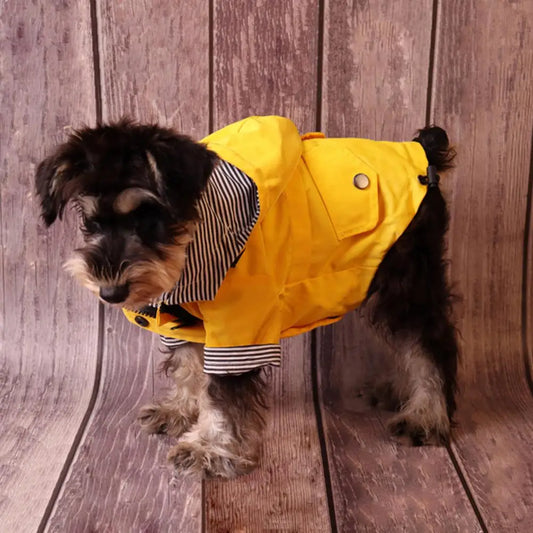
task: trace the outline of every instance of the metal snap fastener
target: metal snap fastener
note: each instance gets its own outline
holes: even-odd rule
[[[367,188],[370,184],[370,180],[368,176],[363,173],[359,173],[354,176],[353,182],[355,186],[359,189],[363,190]]]
[[[139,326],[143,327],[147,327],[149,324],[149,322],[145,317],[138,315],[135,317],[135,321]]]

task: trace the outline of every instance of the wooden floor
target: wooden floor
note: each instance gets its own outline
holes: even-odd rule
[[[533,364],[533,233],[531,229],[533,89],[533,1],[529,0],[282,0],[32,1],[14,0],[0,4],[1,184],[0,343],[0,533],[8,532],[295,532],[533,532],[533,405],[531,369]],[[463,354],[460,372],[461,395],[452,445],[447,448],[405,448],[391,442],[384,427],[388,414],[369,409],[358,394],[381,357],[352,315],[334,327],[286,342],[283,369],[274,373],[273,409],[261,467],[250,476],[227,482],[175,477],[164,459],[171,440],[142,434],[135,423],[135,412],[165,385],[155,369],[161,357],[155,338],[129,325],[119,314],[103,308],[70,280],[61,268],[76,238],[75,221],[44,230],[31,184],[37,163],[71,128],[125,115],[171,125],[198,138],[219,127],[250,114],[280,114],[292,117],[302,132],[320,129],[331,136],[361,136],[404,141],[428,121],[445,126],[459,151],[457,168],[443,185],[453,206],[450,240],[451,277],[462,299],[457,308]]]

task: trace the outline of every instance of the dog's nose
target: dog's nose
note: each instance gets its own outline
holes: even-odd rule
[[[104,300],[109,303],[120,303],[125,301],[129,294],[129,287],[127,284],[119,286],[100,287],[100,297]]]

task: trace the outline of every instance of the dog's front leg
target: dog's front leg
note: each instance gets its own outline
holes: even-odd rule
[[[167,397],[145,406],[139,412],[138,419],[142,428],[149,433],[165,433],[174,437],[179,437],[193,425],[198,419],[201,399],[204,394],[209,382],[209,377],[203,373],[203,344],[188,343],[171,351],[162,365],[162,371],[173,379],[174,387]]]
[[[209,476],[215,476],[229,478],[250,472],[258,463],[263,430],[265,425],[266,403],[266,382],[261,370],[256,370],[237,376],[223,376],[207,375],[208,382],[199,399],[199,413],[197,422],[191,428],[169,452],[169,458],[174,464],[177,470],[188,472],[204,472]]]

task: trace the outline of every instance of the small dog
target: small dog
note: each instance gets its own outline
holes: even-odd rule
[[[412,143],[393,143],[354,139],[327,139],[319,132],[300,136],[292,121],[279,117],[251,117],[222,129],[199,143],[170,129],[125,120],[77,131],[37,168],[36,185],[46,226],[51,225],[71,201],[79,209],[85,244],[66,265],[68,270],[103,301],[122,307],[127,317],[138,326],[159,333],[169,352],[163,368],[173,376],[176,387],[168,398],[143,408],[138,416],[143,427],[151,433],[166,433],[179,439],[168,455],[178,469],[231,478],[250,471],[258,462],[266,409],[264,367],[280,364],[279,339],[337,321],[347,312],[358,307],[374,331],[394,349],[393,371],[377,389],[383,401],[399,410],[388,426],[392,434],[416,445],[447,443],[453,413],[458,350],[443,256],[448,215],[435,172],[449,169],[454,155],[444,130],[434,126],[421,129]]]

